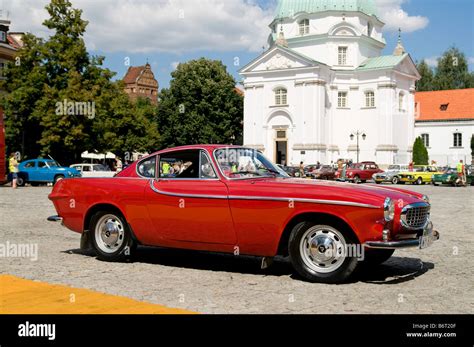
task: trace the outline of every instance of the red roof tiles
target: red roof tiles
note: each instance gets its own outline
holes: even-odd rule
[[[415,99],[416,121],[432,121],[455,120],[474,119],[474,88],[469,89],[447,90],[442,91],[418,92],[415,95]]]

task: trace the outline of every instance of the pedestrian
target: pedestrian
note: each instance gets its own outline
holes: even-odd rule
[[[457,172],[459,179],[460,183],[464,186],[466,185],[465,170],[465,166],[462,159],[461,159],[457,165]]]
[[[115,169],[117,173],[121,172],[123,168],[123,164],[120,158],[120,157],[117,156],[115,160]]]
[[[342,168],[342,170],[340,178],[343,181],[347,180],[346,179],[346,171],[349,164],[349,161],[345,160],[347,161],[344,161]]]
[[[12,187],[13,189],[17,189],[18,169],[18,162],[16,158],[16,154],[15,153],[11,153],[10,155],[9,162],[9,170],[11,174],[12,180]]]
[[[409,164],[408,168],[409,172],[413,172],[414,167],[414,163],[412,160]]]
[[[304,163],[305,162],[301,161],[299,167],[299,172],[300,178],[304,178],[305,177],[304,168]]]

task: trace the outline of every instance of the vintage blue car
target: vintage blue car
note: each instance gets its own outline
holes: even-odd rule
[[[17,186],[24,186],[27,182],[34,186],[46,183],[52,183],[54,184],[58,181],[65,178],[82,177],[79,171],[73,168],[65,167],[61,167],[56,161],[49,159],[35,159],[29,160],[20,163],[18,167],[19,172],[18,173]],[[9,180],[11,180],[11,174],[9,174]]]

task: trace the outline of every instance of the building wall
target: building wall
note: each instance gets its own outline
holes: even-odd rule
[[[466,163],[471,163],[472,160],[470,144],[471,138],[474,133],[474,120],[467,120],[469,121],[431,122],[417,122],[415,125],[415,130],[416,138],[426,133],[429,134],[430,141],[428,149],[429,158],[436,161],[438,165],[445,165],[454,166],[462,159]],[[462,133],[462,148],[454,148],[453,134],[457,132]]]

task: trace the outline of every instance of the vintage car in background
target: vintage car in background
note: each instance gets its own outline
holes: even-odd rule
[[[281,164],[276,165],[285,172],[291,177],[298,177],[300,176],[299,169],[298,167],[281,165]]]
[[[352,182],[357,183],[364,183],[368,180],[371,180],[374,174],[384,172],[378,166],[375,162],[366,161],[368,162],[364,162],[352,164],[347,168],[346,167],[345,177],[342,177],[343,170],[338,170],[335,175],[335,179],[339,180]]]
[[[450,184],[448,185],[456,186],[461,185],[461,179],[458,174],[456,168],[450,168],[439,174],[434,174],[432,177],[432,184],[436,186],[437,185]],[[474,175],[467,169],[466,182],[467,185],[474,185]]]
[[[137,251],[136,246],[141,245],[209,251],[262,257],[262,268],[270,263],[276,255],[288,256],[293,268],[303,279],[313,282],[336,283],[346,281],[359,264],[377,264],[389,259],[397,248],[426,248],[440,237],[430,220],[430,202],[423,194],[390,187],[358,186],[346,183],[291,178],[258,151],[245,147],[216,145],[195,145],[163,150],[139,160],[112,178],[69,179],[58,182],[49,196],[58,214],[47,219],[51,221],[62,221],[63,225],[81,235],[81,248],[93,248],[100,259],[108,261],[122,260]],[[169,177],[170,162],[178,174]],[[76,202],[71,206],[71,199]]]
[[[75,169],[81,173],[82,177],[112,177],[117,173],[114,171],[112,171],[107,167],[101,164],[90,164],[87,163],[83,164],[74,164],[70,166],[70,167]]]
[[[312,171],[310,175],[310,177],[315,179],[330,180],[334,180],[335,178],[336,170],[333,166],[329,165],[322,165],[317,169]]]
[[[305,177],[309,177],[312,178],[312,174],[321,167],[321,164],[308,164],[310,165],[305,165],[304,168]]]
[[[430,183],[434,174],[442,174],[443,172],[435,166],[425,165],[415,165],[412,171],[405,171],[399,173],[399,183],[403,184],[407,183],[420,185]]]
[[[377,184],[386,183],[398,184],[399,182],[399,176],[400,172],[403,172],[408,171],[408,165],[407,165],[393,164],[395,165],[390,165],[386,171],[379,173],[373,174],[372,178]]]
[[[56,161],[49,159],[33,159],[21,162],[18,167],[18,175],[17,182],[18,186],[23,186],[28,183],[34,186],[41,184],[51,183],[55,184],[59,181],[65,178],[73,178],[82,177],[79,171],[73,168],[65,167],[61,167]],[[11,181],[11,174],[9,174],[8,180]]]

